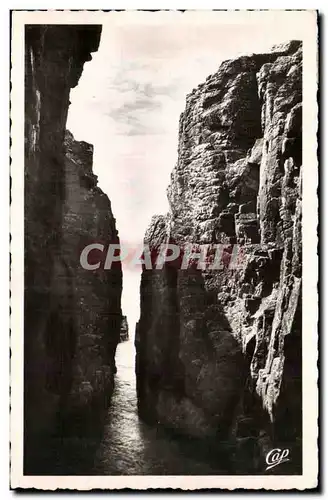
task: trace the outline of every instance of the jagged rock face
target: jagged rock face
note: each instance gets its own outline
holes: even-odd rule
[[[25,297],[24,353],[25,359],[25,404],[24,408],[25,430],[25,472],[29,471],[44,433],[53,433],[58,423],[63,426],[60,432],[72,432],[65,424],[65,416],[74,412],[89,418],[93,405],[104,407],[110,393],[114,369],[113,357],[119,337],[120,321],[121,270],[109,271],[86,271],[80,267],[80,253],[85,243],[96,240],[105,243],[118,237],[108,198],[96,186],[96,180],[92,173],[92,147],[85,143],[77,143],[69,133],[65,134],[70,89],[76,85],[83,69],[84,62],[91,59],[91,52],[98,49],[101,26],[26,26],[25,41]]]
[[[233,269],[225,262],[222,270],[181,269],[177,266],[166,264],[163,270],[144,270],[141,283],[141,316],[138,324],[137,353],[137,376],[140,414],[189,434],[235,436],[239,447],[250,448],[249,440],[255,441],[260,457],[270,439],[296,447],[301,435],[301,206],[302,110],[302,50],[300,42],[294,41],[273,49],[271,53],[247,56],[223,63],[218,71],[187,96],[186,107],[180,118],[178,161],[172,173],[168,194],[170,213],[165,216],[155,216],[146,234],[145,241],[155,253],[161,243],[224,244],[229,255],[235,247],[239,254],[238,267]],[[258,465],[258,459],[248,461],[253,471]]]
[[[90,243],[102,243],[106,250],[109,243],[118,243],[119,241],[110,202],[108,198],[97,185],[97,177],[92,172],[93,147],[89,143],[75,141],[71,133],[66,130],[65,139],[65,201],[63,205],[62,237],[61,254],[71,273],[70,284],[73,290],[71,316],[74,320],[75,328],[77,332],[74,359],[72,365],[72,383],[67,404],[69,412],[76,411],[83,413],[88,405],[91,405],[99,400],[100,404],[110,396],[112,387],[112,375],[116,372],[115,363],[115,351],[120,338],[121,316],[120,304],[122,285],[122,274],[120,262],[111,269],[104,269],[103,262],[104,256],[96,251],[88,256],[88,261],[102,261],[99,269],[93,270],[84,269],[80,262],[81,251]]]
[[[129,330],[127,318],[125,315],[122,315],[121,325],[120,332],[120,342],[124,342],[129,340]]]

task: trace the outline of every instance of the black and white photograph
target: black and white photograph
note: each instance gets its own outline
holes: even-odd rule
[[[181,489],[305,489],[317,486],[318,462],[317,317],[318,313],[317,210],[318,167],[317,156],[317,90],[318,68],[317,12],[309,10],[218,11],[36,11],[12,11],[11,94],[12,185],[11,222],[11,482],[13,488],[60,489],[176,488]]]

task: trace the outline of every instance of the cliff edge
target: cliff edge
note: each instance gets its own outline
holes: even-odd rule
[[[265,457],[270,448],[280,445],[291,449],[294,457],[293,470],[301,471],[301,372],[301,272],[302,88],[302,42],[292,41],[286,44],[274,47],[270,53],[245,56],[223,62],[217,72],[210,76],[187,96],[185,110],[180,117],[178,160],[172,172],[168,195],[170,213],[154,217],[144,239],[155,254],[163,243],[174,243],[182,249],[188,242],[197,245],[223,244],[226,258],[222,260],[222,269],[210,270],[191,266],[185,270],[171,262],[165,264],[162,270],[143,270],[141,284],[141,313],[138,325],[136,373],[140,416],[190,436],[214,438],[219,442],[233,442],[233,470],[242,473],[254,473],[265,469]],[[238,265],[230,265],[236,249]]]
[[[104,243],[118,240],[115,222],[107,196],[97,186],[97,181],[92,172],[92,146],[75,140],[66,128],[70,89],[78,84],[85,61],[91,60],[91,53],[98,49],[101,31],[101,26],[26,25],[25,34],[25,272],[24,381],[24,470],[26,474],[53,473],[54,458],[46,455],[58,454],[55,460],[60,460],[66,454],[60,446],[64,437],[96,430],[95,422],[108,404],[113,386],[115,349],[120,337],[121,312],[120,305],[122,279],[120,266],[108,272],[101,269],[92,271],[83,269],[80,263],[80,254],[86,244],[97,241]],[[47,445],[48,438],[53,440]]]

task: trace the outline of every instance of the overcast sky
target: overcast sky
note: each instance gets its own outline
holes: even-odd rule
[[[302,23],[293,22],[282,10],[260,19],[250,11],[242,21],[239,14],[231,21],[221,12],[211,12],[204,14],[171,12],[167,13],[110,13],[103,27],[99,50],[92,55],[92,61],[85,64],[82,76],[77,87],[72,89],[67,128],[71,131],[77,140],[84,140],[94,145],[94,172],[99,178],[99,185],[110,198],[121,241],[137,246],[142,242],[145,230],[153,214],[167,212],[166,188],[169,182],[169,175],[177,159],[178,119],[183,110],[186,94],[217,70],[222,61],[242,54],[269,50],[272,45],[293,39],[303,39]],[[140,272],[124,269],[123,312],[128,315],[130,334],[134,335],[134,327],[139,315],[139,292]]]

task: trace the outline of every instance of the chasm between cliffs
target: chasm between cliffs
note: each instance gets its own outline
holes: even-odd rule
[[[144,165],[145,191],[139,193],[134,180],[144,160],[140,152],[132,170],[126,149],[133,142],[114,140],[111,146],[121,163],[116,178],[108,146],[111,136],[105,137],[106,156],[100,147],[77,139],[68,101],[78,99],[82,70],[85,62],[82,79],[93,74],[92,64],[104,64],[101,48],[110,35],[99,26],[26,26],[25,49],[25,215],[24,460],[24,474],[95,475],[213,475],[265,473],[267,452],[276,447],[290,449],[294,460],[283,464],[278,473],[298,474],[302,471],[301,368],[301,301],[302,43],[293,40],[261,53],[227,60],[187,95],[178,128],[177,161],[168,181],[166,214],[153,216],[147,228],[140,229],[129,200],[135,195],[142,210],[142,198],[149,195],[151,202],[157,195],[148,179],[150,173]],[[124,260],[106,269],[102,248],[122,245],[133,251],[144,244],[157,256],[161,245],[174,245],[180,250],[190,243],[197,247],[222,245],[220,269],[199,268],[198,261],[183,269],[180,258],[166,262],[161,269],[142,269],[141,275]],[[132,125],[136,123],[129,114],[134,106],[159,107],[151,99],[166,92],[159,84],[153,88],[142,80],[133,82],[118,72],[116,84],[125,92],[132,92],[134,100],[111,112],[118,124],[125,113]],[[97,244],[88,255],[88,268],[81,266],[81,254],[87,246]],[[126,219],[114,213],[124,203],[128,208]],[[156,140],[145,133],[150,147],[157,149]],[[99,109],[97,99],[86,112]],[[104,133],[101,120],[94,135]],[[103,162],[102,168],[95,175],[95,165]],[[135,150],[144,146],[140,138]]]

